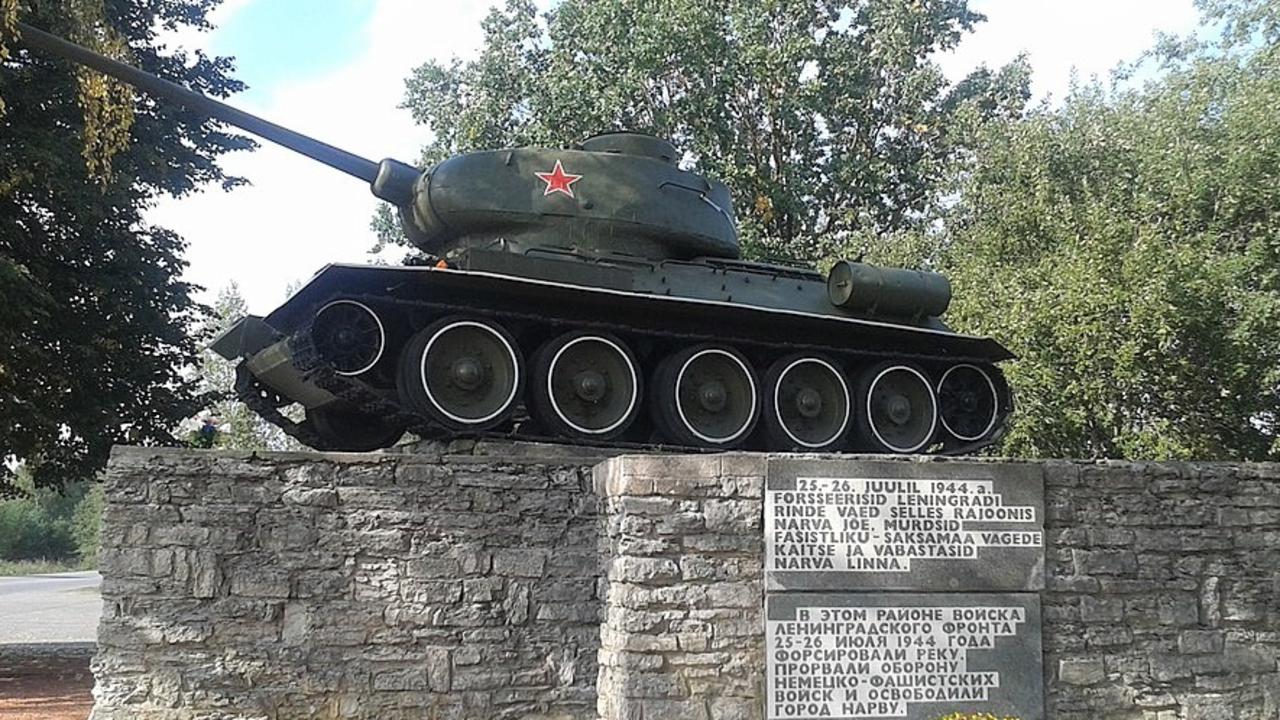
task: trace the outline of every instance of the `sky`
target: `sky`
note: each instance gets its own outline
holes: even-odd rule
[[[236,57],[236,75],[251,87],[230,101],[238,107],[373,160],[389,156],[412,163],[430,136],[399,106],[408,74],[427,60],[474,57],[481,41],[480,21],[495,0],[224,0],[211,17],[216,29],[208,33],[184,32],[167,36],[165,43]],[[257,151],[224,156],[221,163],[228,173],[245,177],[253,184],[226,193],[216,186],[182,198],[161,200],[148,214],[148,220],[175,230],[189,241],[187,280],[206,288],[200,299],[210,303],[220,288],[236,281],[253,314],[266,314],[286,299],[288,287],[304,281],[328,262],[368,262],[375,239],[368,225],[377,203],[364,183],[264,141]],[[1151,45],[1156,32],[1187,33],[1195,28],[1197,16],[1192,0],[971,0],[970,7],[988,18],[953,51],[936,58],[953,82],[982,63],[997,68],[1025,51],[1031,61],[1033,100],[1061,98],[1075,72],[1080,78],[1103,77],[1119,62],[1132,60]],[[537,0],[544,10],[552,0]]]

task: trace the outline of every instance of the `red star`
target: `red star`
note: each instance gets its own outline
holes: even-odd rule
[[[575,196],[571,186],[584,176],[566,173],[562,167],[561,161],[557,160],[552,172],[537,172],[533,174],[548,184],[544,191],[544,196],[559,192],[574,198]]]

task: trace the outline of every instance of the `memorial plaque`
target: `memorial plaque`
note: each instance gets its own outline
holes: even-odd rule
[[[1023,720],[1044,720],[1039,596],[1035,594],[786,593],[766,596],[767,720],[808,720],[812,718],[933,720],[950,713],[984,713]]]
[[[770,459],[765,494],[766,585],[768,590],[809,590],[1030,591],[1044,588],[1043,479],[1038,466],[960,462],[909,462]]]

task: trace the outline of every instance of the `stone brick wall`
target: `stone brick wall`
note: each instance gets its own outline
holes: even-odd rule
[[[268,455],[116,449],[108,473],[102,555],[104,614],[100,625],[95,720],[219,718],[587,718],[594,712],[600,615],[596,503],[588,470],[601,456],[588,451],[504,446],[494,456],[466,444],[423,455]]]
[[[1280,464],[1083,464],[1053,463],[1046,465],[1046,491],[1048,587],[1044,597],[1046,666],[1049,676],[1051,718],[1055,720],[1109,718],[1152,720],[1275,720],[1280,717],[1280,676],[1276,670],[1280,645]]]
[[[759,455],[634,456],[611,459],[591,477],[590,468],[611,453],[513,445],[428,447],[418,455],[268,455],[117,450],[109,472],[103,558],[105,610],[96,658],[98,719],[474,718],[758,720],[764,673],[762,602],[762,487],[767,458]],[[1033,463],[1046,477],[1046,591],[1043,596],[1048,716],[1052,720],[1277,720],[1280,712],[1280,465],[1077,463]],[[941,474],[970,460],[930,460]]]

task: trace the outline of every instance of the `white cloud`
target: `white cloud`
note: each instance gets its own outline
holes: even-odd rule
[[[983,63],[994,69],[1014,59],[1019,53],[1027,52],[1033,69],[1032,90],[1035,99],[1049,96],[1060,99],[1067,91],[1073,67],[1083,81],[1095,76],[1105,79],[1118,62],[1133,60],[1151,46],[1157,31],[1185,33],[1195,29],[1198,16],[1192,0],[974,0],[970,6],[988,18],[951,53],[940,55],[938,59],[947,75],[953,81],[961,79],[972,69]]]
[[[213,291],[234,280],[240,284],[252,312],[265,314],[283,301],[288,283],[305,279],[328,262],[364,262],[374,239],[367,226],[376,204],[364,183],[265,142],[259,151],[225,157],[226,172],[250,178],[254,185],[226,193],[214,188],[185,199],[161,201],[147,217],[178,232],[190,241],[188,279]],[[412,162],[429,135],[398,107],[409,70],[429,59],[474,55],[481,40],[480,23],[492,0],[461,0],[453,3],[412,0],[379,0],[369,22],[357,30],[368,40],[364,53],[334,72],[257,97],[260,101],[232,100],[241,108],[374,160],[390,155]],[[1132,58],[1149,45],[1155,28],[1184,32],[1195,25],[1191,0],[1077,0],[1073,2],[1014,0],[976,0],[971,4],[990,18],[955,51],[939,58],[951,78],[958,79],[982,61],[996,68],[1024,50],[1031,54],[1036,95],[1064,93],[1072,66],[1085,75],[1107,72],[1118,61]],[[224,22],[253,0],[228,0],[214,13],[214,22]],[[209,36],[188,32],[168,38],[169,44],[208,47]],[[286,32],[306,33],[304,22]]]

